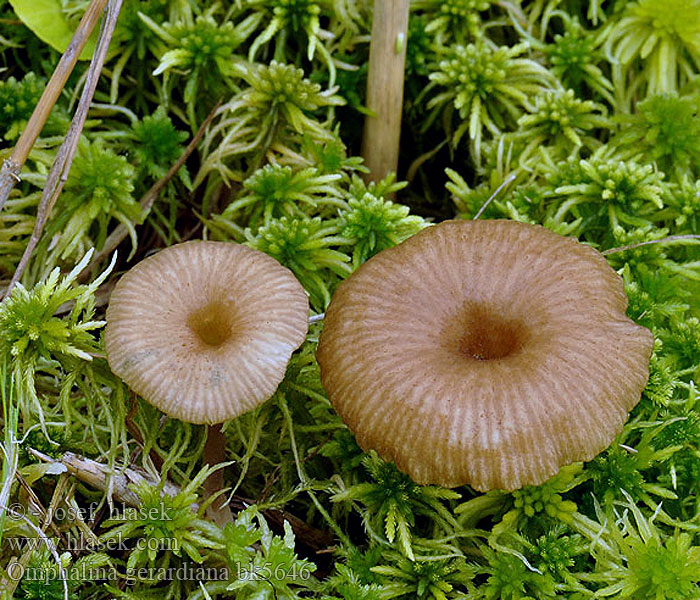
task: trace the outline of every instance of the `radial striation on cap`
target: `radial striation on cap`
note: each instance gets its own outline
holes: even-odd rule
[[[216,423],[233,418],[257,406],[272,395],[283,378],[292,352],[303,343],[308,327],[308,299],[302,287],[290,271],[265,254],[236,243],[191,241],[169,247],[142,261],[124,275],[112,292],[106,318],[105,343],[110,368],[137,393],[168,415],[193,423]]]
[[[653,340],[651,332],[625,317],[627,302],[621,279],[596,250],[537,226],[510,221],[450,221],[439,224],[370,259],[339,287],[326,313],[317,355],[323,384],[333,405],[365,450],[374,449],[420,483],[435,483],[450,487],[468,483],[478,490],[499,489],[511,490],[544,482],[567,463],[590,459],[609,445],[622,427],[646,383]]]

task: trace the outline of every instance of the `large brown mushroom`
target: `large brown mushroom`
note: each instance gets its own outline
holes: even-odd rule
[[[191,241],[167,248],[139,263],[122,277],[112,292],[106,318],[105,345],[111,369],[142,397],[169,415],[191,423],[218,423],[235,417],[257,406],[272,395],[283,378],[291,354],[304,341],[308,326],[308,299],[302,287],[291,272],[269,256],[239,244],[219,242]]]
[[[508,221],[450,221],[434,226],[369,260],[338,288],[327,311],[318,350],[323,384],[331,401],[364,450],[374,449],[418,482],[455,486],[467,483],[480,490],[497,488],[511,490],[544,482],[567,463],[590,459],[610,444],[623,425],[646,383],[653,336],[625,316],[627,301],[621,279],[596,250],[537,226]]]

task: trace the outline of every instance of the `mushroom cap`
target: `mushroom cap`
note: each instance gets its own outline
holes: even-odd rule
[[[419,483],[434,483],[449,487],[468,484],[479,490],[516,488],[542,483],[568,463],[592,458],[611,443],[637,402],[646,383],[653,340],[651,332],[626,318],[627,301],[621,279],[596,250],[537,226],[497,219],[496,221],[445,221],[370,259],[338,288],[327,310],[317,355],[323,384],[331,402],[364,450],[373,449]]]
[[[303,343],[308,327],[308,299],[302,287],[291,272],[266,254],[236,243],[191,241],[169,247],[140,262],[122,277],[112,292],[106,318],[105,343],[108,361],[113,372],[145,399],[168,415],[193,423],[216,423],[233,418],[259,405],[272,395],[283,378],[292,352]]]

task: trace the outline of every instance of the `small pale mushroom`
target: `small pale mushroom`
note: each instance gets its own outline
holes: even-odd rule
[[[511,490],[544,482],[566,464],[590,459],[610,444],[622,427],[646,383],[654,336],[625,316],[627,301],[621,279],[596,250],[538,226],[505,221],[448,221],[435,226],[372,258],[340,285],[327,310],[317,355],[323,384],[332,403],[364,450],[374,449],[422,484],[432,483],[450,487],[468,484],[479,490],[498,489]]]
[[[253,409],[272,396],[283,378],[292,353],[303,343],[308,329],[308,300],[303,288],[291,272],[266,254],[235,243],[191,241],[169,247],[137,264],[120,279],[111,295],[106,317],[105,344],[108,361],[113,372],[142,397],[168,415],[190,423],[218,424]],[[226,461],[225,436],[219,425],[209,428],[203,458],[205,463],[213,465]],[[230,512],[219,501],[209,507],[208,516],[222,526],[230,519]],[[204,485],[207,494],[212,495],[223,488],[223,472],[219,470],[210,475]]]
[[[140,262],[122,277],[112,293],[106,317],[105,344],[108,361],[113,372],[146,400],[167,414],[190,423],[221,423],[254,408],[272,396],[284,376],[291,354],[304,341],[308,326],[308,299],[302,287],[290,271],[265,254],[236,243],[192,241],[169,247]]]

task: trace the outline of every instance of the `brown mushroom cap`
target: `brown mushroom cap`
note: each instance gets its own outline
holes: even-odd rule
[[[112,293],[106,319],[105,342],[108,360],[113,371],[141,396],[167,414],[191,423],[216,423],[233,418],[257,406],[272,395],[283,378],[291,354],[304,341],[308,326],[308,299],[302,287],[290,271],[263,253],[235,243],[192,241],[169,247],[142,261],[123,276]]]
[[[596,250],[537,226],[510,221],[448,221],[425,230],[401,244],[376,255],[339,286],[326,313],[317,355],[323,383],[332,403],[365,450],[374,449],[420,483],[435,483],[451,487],[467,483],[478,489],[513,489],[544,482],[566,464],[591,458],[608,446],[622,427],[646,383],[653,340],[651,333],[625,316],[627,302],[621,279]]]

